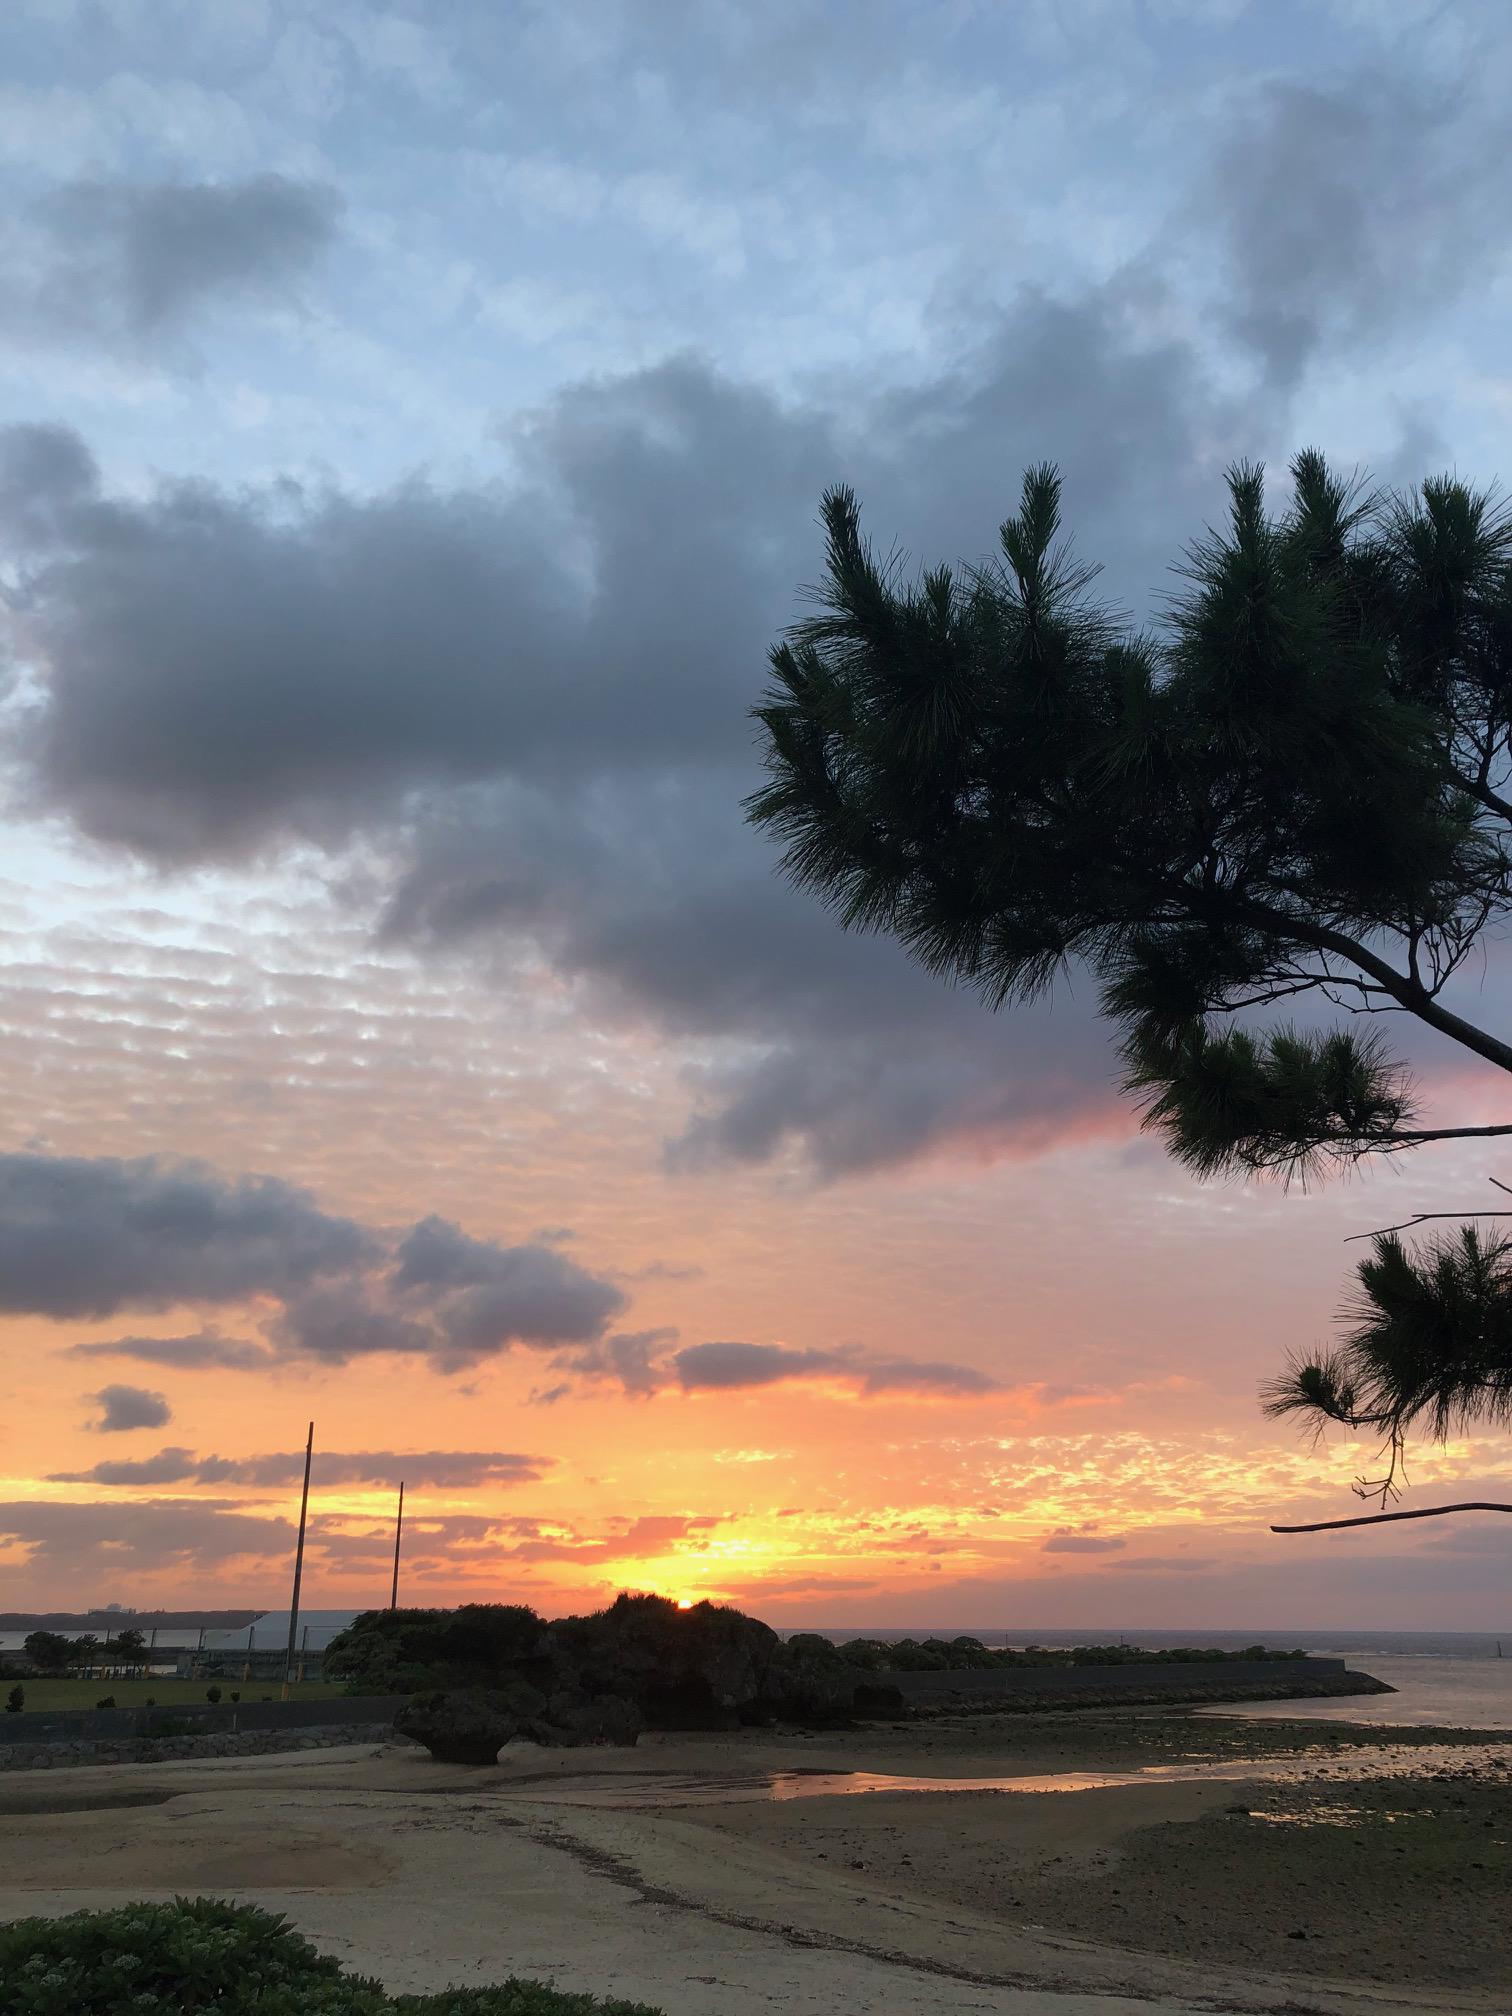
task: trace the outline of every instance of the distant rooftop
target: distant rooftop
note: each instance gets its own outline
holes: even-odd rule
[[[205,1630],[203,1645],[205,1650],[225,1650],[246,1644],[249,1630],[255,1647],[265,1648],[287,1643],[289,1631],[289,1612],[250,1613],[233,1626]],[[356,1610],[300,1609],[298,1642],[310,1648],[323,1650],[338,1633],[348,1627],[362,1611]]]
[[[35,1630],[113,1632],[129,1627],[148,1632],[156,1629],[244,1629],[261,1613],[254,1609],[213,1610],[209,1609],[135,1610],[111,1608],[73,1612],[0,1612],[0,1631],[10,1632]]]

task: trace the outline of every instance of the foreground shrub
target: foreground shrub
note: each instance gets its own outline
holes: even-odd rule
[[[322,1955],[282,1918],[255,1907],[206,1898],[178,1899],[172,1904],[135,1904],[104,1912],[80,1912],[56,1919],[27,1918],[0,1927],[0,2016],[189,2016],[211,2010],[235,2016],[375,2016],[386,2007],[379,1984],[344,1975],[336,1960]]]
[[[397,2016],[662,2016],[648,2005],[560,1991],[548,1985],[512,1976],[503,1983],[491,1987],[446,1990],[434,1995],[396,1997],[389,2006]]]
[[[390,1997],[378,1981],[347,1973],[334,1958],[322,1955],[279,1915],[221,1900],[179,1898],[171,1904],[137,1904],[105,1912],[83,1911],[55,1919],[30,1918],[0,1926],[0,2016],[196,2016],[212,2010],[218,2016],[661,2016],[646,2005],[560,1992],[539,1982],[512,1978],[494,1986]]]

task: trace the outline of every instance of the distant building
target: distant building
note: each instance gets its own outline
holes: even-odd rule
[[[175,1668],[181,1677],[283,1681],[288,1653],[289,1612],[259,1614],[245,1628],[204,1630],[196,1645],[179,1649]],[[301,1613],[296,1640],[296,1677],[321,1679],[325,1651],[335,1637],[353,1622],[360,1611],[314,1610]]]

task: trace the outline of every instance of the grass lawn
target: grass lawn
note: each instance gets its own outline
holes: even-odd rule
[[[228,1705],[232,1689],[240,1692],[243,1703],[282,1698],[280,1681],[223,1679],[217,1682],[157,1676],[135,1680],[120,1679],[28,1678],[23,1681],[25,1703],[23,1711],[93,1708],[102,1697],[112,1694],[118,1708],[145,1706],[149,1697],[159,1706],[205,1705],[207,1686],[218,1683],[221,1690],[221,1705]],[[294,1685],[291,1697],[303,1700],[324,1700],[342,1695],[345,1689],[337,1683],[309,1681]],[[0,1697],[7,1693],[12,1683],[0,1684]]]

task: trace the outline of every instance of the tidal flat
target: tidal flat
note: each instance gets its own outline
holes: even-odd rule
[[[319,1945],[397,1988],[428,1989],[522,1972],[649,2001],[674,2015],[904,2016],[957,2008],[1025,2016],[1209,2009],[1504,2013],[1512,1962],[1505,1898],[1512,1893],[1512,1737],[1506,1732],[1401,1729],[1129,1710],[956,1717],[837,1730],[755,1730],[648,1737],[632,1750],[508,1748],[491,1769],[446,1766],[403,1744],[275,1757],[10,1774],[0,1780],[0,1917],[186,1891],[239,1896],[287,1912]],[[962,1790],[963,1780],[1034,1779],[1044,1790]],[[1134,1781],[1057,1791],[1057,1784],[1132,1773]],[[896,1778],[933,1783],[930,1790],[896,1790]]]

